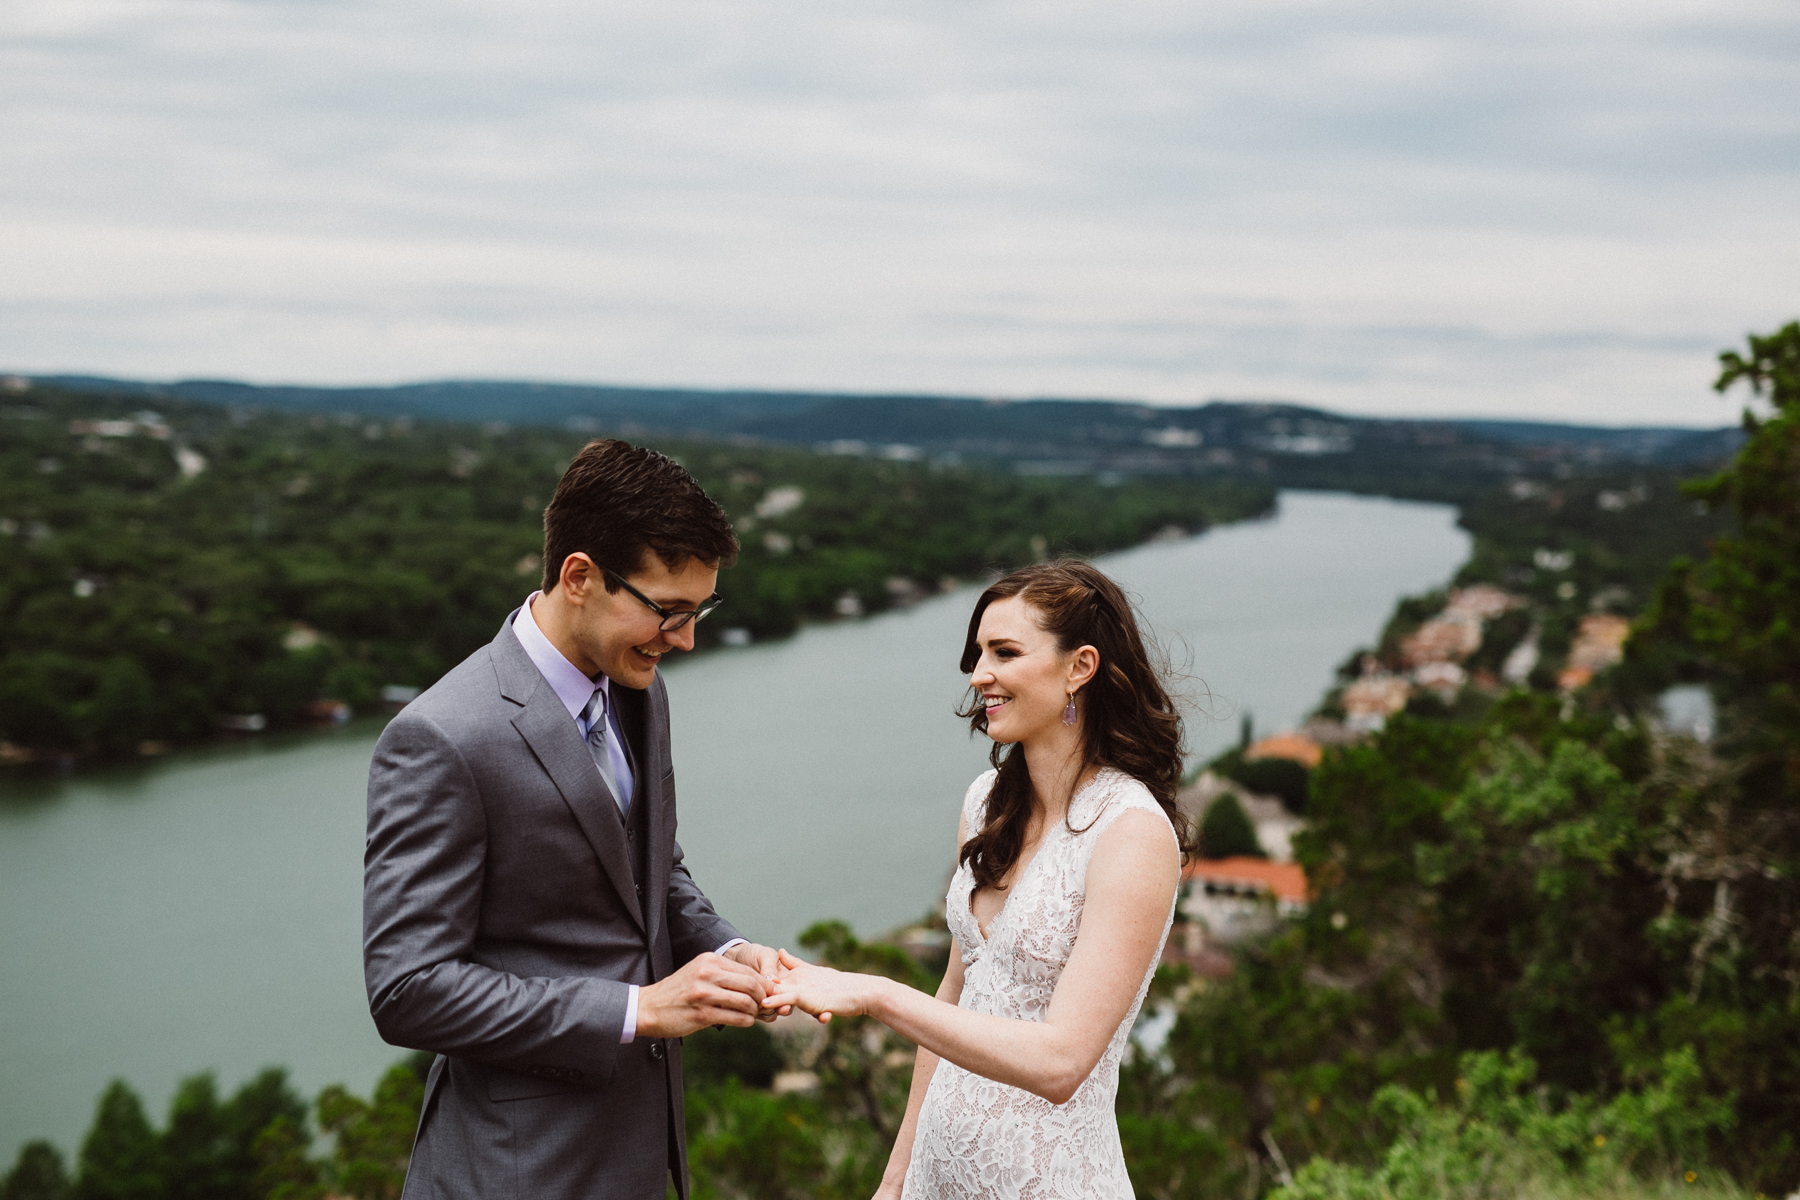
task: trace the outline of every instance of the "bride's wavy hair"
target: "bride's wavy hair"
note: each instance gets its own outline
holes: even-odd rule
[[[1149,790],[1174,827],[1185,861],[1194,851],[1193,830],[1175,802],[1183,767],[1183,724],[1162,670],[1153,661],[1132,604],[1117,584],[1089,563],[1061,559],[1016,570],[990,585],[979,597],[970,620],[961,662],[962,672],[971,674],[980,657],[979,630],[984,611],[995,601],[1016,596],[1030,606],[1038,626],[1053,636],[1063,654],[1088,644],[1098,651],[1099,669],[1082,691],[1082,767],[1111,767],[1138,780]],[[1030,820],[1033,788],[1021,746],[995,743],[989,756],[998,773],[988,797],[985,824],[965,840],[959,860],[970,865],[978,887],[997,887],[1019,857]],[[973,732],[987,732],[983,699],[972,687],[967,707],[956,714],[969,719]]]

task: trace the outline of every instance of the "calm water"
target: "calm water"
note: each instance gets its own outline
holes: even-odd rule
[[[47,1135],[72,1151],[108,1078],[125,1076],[159,1115],[178,1076],[211,1067],[229,1089],[266,1063],[286,1063],[307,1095],[334,1081],[364,1093],[397,1052],[377,1039],[364,1004],[359,953],[363,789],[376,726],[199,752],[157,765],[0,787],[0,1171],[23,1139]],[[682,842],[695,875],[723,913],[753,938],[786,943],[810,920],[837,915],[870,934],[920,915],[939,898],[949,869],[960,797],[987,753],[952,714],[965,685],[956,665],[974,588],[868,621],[810,628],[787,642],[716,653],[670,671]],[[1450,508],[1326,494],[1285,493],[1278,517],[1110,556],[1103,563],[1134,595],[1212,713],[1189,721],[1193,753],[1204,759],[1236,738],[1239,711],[1248,709],[1263,732],[1295,724],[1326,689],[1336,662],[1374,638],[1398,596],[1442,584],[1469,550]]]

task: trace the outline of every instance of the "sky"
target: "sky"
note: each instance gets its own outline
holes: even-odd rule
[[[1790,0],[1250,0],[1102,2],[703,0],[6,0],[0,17],[0,370],[329,384],[460,378],[1138,400],[1285,399],[1358,414],[1524,417],[1609,424],[1721,425],[1738,409],[1710,392],[1718,351],[1800,316],[1800,5]]]

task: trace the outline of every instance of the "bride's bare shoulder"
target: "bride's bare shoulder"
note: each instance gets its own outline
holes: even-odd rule
[[[1121,777],[1111,796],[1113,809],[1095,845],[1090,871],[1097,867],[1103,870],[1148,871],[1159,877],[1163,875],[1178,876],[1180,868],[1180,847],[1168,816],[1143,784],[1128,777]]]

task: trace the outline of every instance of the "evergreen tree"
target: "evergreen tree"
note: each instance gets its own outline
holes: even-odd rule
[[[1203,852],[1207,858],[1223,858],[1235,856],[1267,857],[1267,853],[1261,846],[1253,826],[1235,795],[1228,792],[1221,795],[1209,805],[1202,820],[1201,843]]]
[[[326,1195],[322,1165],[308,1156],[310,1138],[304,1124],[285,1116],[278,1116],[263,1129],[253,1145],[258,1164],[255,1193],[266,1200],[321,1200]]]
[[[257,1182],[264,1165],[258,1148],[261,1137],[271,1126],[280,1123],[295,1131],[304,1146],[307,1133],[307,1104],[288,1084],[285,1070],[270,1066],[241,1087],[221,1109],[220,1122],[223,1138],[220,1161],[222,1182],[228,1195],[246,1200],[262,1200],[268,1190]]]
[[[1685,490],[1708,505],[1731,510],[1737,527],[1715,541],[1708,559],[1698,565],[1679,563],[1664,587],[1648,623],[1649,642],[1688,642],[1713,668],[1715,686],[1725,703],[1731,743],[1761,766],[1761,783],[1792,795],[1800,789],[1800,322],[1791,322],[1773,335],[1749,337],[1749,354],[1725,351],[1715,388],[1722,392],[1741,381],[1769,401],[1774,411],[1764,420],[1745,410],[1746,444],[1726,470]]]
[[[157,1137],[148,1120],[140,1098],[124,1081],[115,1079],[103,1094],[98,1104],[94,1123],[83,1144],[79,1155],[79,1172],[74,1191],[76,1200],[161,1200],[165,1194]]]
[[[13,1169],[0,1184],[0,1200],[66,1200],[70,1192],[70,1183],[61,1153],[49,1141],[37,1140],[25,1144]]]
[[[172,1200],[238,1200],[229,1187],[227,1163],[229,1143],[212,1073],[202,1073],[181,1081],[171,1102],[168,1126],[161,1140],[166,1194]]]
[[[320,1126],[336,1140],[332,1169],[337,1193],[359,1200],[399,1200],[417,1129],[424,1091],[422,1075],[404,1062],[391,1067],[380,1080],[370,1101],[363,1101],[340,1086],[327,1087],[316,1100]]]

